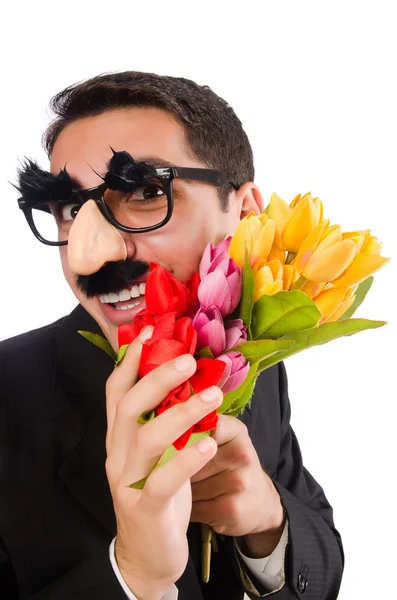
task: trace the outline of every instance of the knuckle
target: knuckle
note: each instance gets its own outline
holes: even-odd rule
[[[196,403],[188,400],[183,402],[178,403],[175,407],[176,410],[182,417],[187,418],[196,412]]]
[[[239,513],[240,512],[239,505],[236,499],[232,498],[234,499],[228,500],[227,505],[225,508],[225,515],[227,515],[229,520],[235,521],[234,520],[238,519]]]
[[[108,456],[105,462],[105,469],[106,475],[109,481],[112,481],[114,477],[114,465],[112,459],[109,457]]]
[[[237,459],[238,466],[243,467],[247,467],[251,466],[252,462],[252,458],[251,454],[248,450],[244,449],[239,452]]]
[[[246,424],[239,420],[238,421],[239,425],[237,426],[240,428],[241,434],[247,437],[249,437],[249,435],[248,428]]]
[[[248,485],[248,479],[247,475],[243,472],[242,471],[238,471],[234,476],[232,482],[233,490],[238,493],[244,492],[247,489]]]
[[[160,487],[156,483],[155,479],[149,477],[145,484],[144,490],[145,494],[145,498],[150,502],[155,502],[162,499],[164,495]]]
[[[118,385],[117,378],[117,373],[115,370],[108,378],[106,381],[105,388],[105,392],[107,397],[111,397],[112,396],[116,393]]]
[[[118,416],[122,419],[129,419],[133,418],[134,415],[134,411],[132,407],[132,403],[128,397],[124,396],[117,404],[116,411],[117,416]]]
[[[156,440],[151,434],[151,428],[146,425],[141,426],[136,433],[134,444],[136,451],[139,455],[143,455],[147,457],[154,457],[161,454],[164,450]]]

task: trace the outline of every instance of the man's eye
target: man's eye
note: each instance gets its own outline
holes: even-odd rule
[[[51,209],[56,219],[62,222],[66,222],[69,221],[74,220],[81,206],[80,204],[70,203],[55,203]]]

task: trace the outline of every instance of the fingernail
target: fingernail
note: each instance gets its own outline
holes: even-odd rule
[[[213,439],[208,437],[201,440],[197,443],[197,447],[198,451],[202,453],[206,453],[209,452],[214,445],[215,443]]]
[[[174,362],[174,368],[179,372],[184,372],[190,370],[192,366],[193,357],[189,355],[185,355],[177,358]]]
[[[210,403],[215,401],[215,400],[219,398],[219,393],[218,388],[214,387],[216,386],[211,386],[211,387],[204,390],[200,393],[200,396],[203,401],[206,402]]]
[[[139,335],[139,339],[143,342],[151,338],[153,331],[154,328],[151,326],[147,326],[141,331]]]

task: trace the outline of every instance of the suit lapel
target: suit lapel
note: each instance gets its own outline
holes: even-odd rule
[[[64,319],[59,328],[56,342],[57,364],[55,378],[54,397],[51,416],[61,450],[60,466],[57,474],[70,491],[89,513],[96,518],[110,535],[109,540],[116,535],[116,522],[112,499],[105,471],[106,450],[105,443],[107,427],[105,388],[106,381],[113,370],[113,361],[107,354],[83,338],[77,331],[86,330],[104,336],[97,323],[79,304],[74,311]],[[185,571],[177,583],[181,599],[202,600],[202,595],[195,564],[199,569],[200,561],[200,539],[197,524],[191,523],[188,530],[188,537],[190,553],[189,560]]]

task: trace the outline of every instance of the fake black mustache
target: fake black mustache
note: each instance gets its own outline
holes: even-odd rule
[[[97,272],[91,275],[78,275],[77,280],[77,286],[82,293],[88,298],[110,293],[116,293],[123,289],[127,288],[131,282],[146,274],[150,268],[149,264],[136,258],[136,260],[117,262],[109,262]]]

